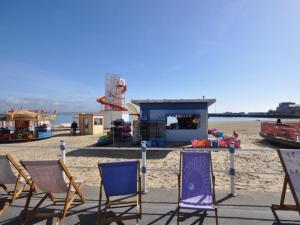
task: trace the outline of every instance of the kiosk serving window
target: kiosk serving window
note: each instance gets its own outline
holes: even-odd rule
[[[97,125],[95,126],[99,125],[103,125],[103,121],[102,118],[94,118],[94,125]]]
[[[185,129],[186,130],[190,130],[199,129],[200,127],[200,115],[168,115],[167,118],[167,125],[166,129],[169,130],[181,130]]]

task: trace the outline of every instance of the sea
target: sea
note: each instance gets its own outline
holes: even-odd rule
[[[56,120],[54,122],[55,125],[67,124],[71,124],[74,120],[74,116],[78,115],[78,113],[74,112],[60,112],[62,113],[57,113],[56,116]]]
[[[276,119],[260,118],[251,118],[227,117],[210,117],[209,120],[209,122],[233,122],[252,121],[276,121]],[[79,114],[75,112],[65,112],[63,113],[57,113],[56,119],[55,122],[56,125],[65,124],[71,124],[73,121],[75,116]]]

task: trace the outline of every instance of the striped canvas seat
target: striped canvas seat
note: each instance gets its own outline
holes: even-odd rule
[[[45,160],[43,161],[20,161],[31,177],[32,181],[30,190],[25,207],[24,212],[24,224],[28,221],[34,216],[38,214],[37,211],[41,204],[49,197],[54,204],[58,201],[56,199],[53,194],[61,193],[65,193],[66,197],[64,203],[64,208],[55,224],[59,224],[62,219],[65,218],[68,210],[75,199],[77,195],[83,204],[85,200],[81,190],[84,182],[76,182],[68,170],[64,163],[60,160]],[[46,194],[44,196],[36,206],[31,214],[28,213],[28,209],[32,197],[32,193],[35,188]],[[49,215],[44,216],[49,218]]]
[[[180,208],[197,210],[200,211],[215,211],[216,217],[216,223],[218,224],[216,203],[214,189],[214,177],[212,171],[212,167],[211,156],[210,152],[198,151],[182,151],[180,159],[180,169],[178,183],[179,190],[178,209],[178,213],[177,224],[179,224],[179,218]]]
[[[0,172],[1,170],[0,177],[0,184],[15,184],[17,179],[17,177],[13,171],[11,167],[10,163],[7,157],[5,156],[0,156]]]
[[[4,155],[0,156],[0,187],[2,187],[8,196],[9,196],[8,201],[5,202],[4,206],[0,211],[0,215],[12,204],[14,203],[16,199],[20,196],[26,186],[26,185],[30,186],[30,178],[26,175],[15,161],[11,155],[7,154],[8,155]],[[8,185],[13,186],[14,186],[13,190],[9,190]]]

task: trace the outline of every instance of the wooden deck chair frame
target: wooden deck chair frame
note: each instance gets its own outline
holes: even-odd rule
[[[21,194],[24,190],[27,185],[29,186],[31,185],[31,181],[28,177],[23,171],[10,154],[4,155],[17,172],[18,173],[16,176],[16,182],[14,186],[13,190],[9,190],[7,186],[4,184],[0,184],[0,187],[5,191],[7,195],[11,196],[11,199],[4,203],[4,205],[2,209],[0,209],[0,217],[4,212],[4,211],[12,205]],[[22,185],[21,178],[23,178],[25,182]]]
[[[55,225],[59,224],[61,220],[65,218],[67,214],[67,212],[70,207],[75,200],[76,195],[79,195],[78,196],[80,200],[79,200],[82,204],[85,203],[85,198],[81,190],[84,184],[84,182],[83,182],[79,185],[78,186],[74,179],[71,175],[65,164],[64,164],[62,160],[58,160],[58,163],[62,170],[66,176],[66,177],[69,182],[68,189],[65,200],[60,200],[56,199],[53,193],[45,193],[45,194],[42,198],[34,207],[31,213],[28,212],[28,210],[33,193],[36,188],[34,182],[32,181],[27,199],[22,217],[22,224],[26,224],[29,220],[35,217],[35,216],[41,218],[46,218],[53,217],[57,215],[58,217],[57,222],[56,220]],[[47,198],[48,196],[54,205],[59,202],[63,202],[64,204],[63,211],[57,214],[49,213],[38,213],[38,209]],[[24,166],[26,170],[26,166],[22,164],[22,161],[19,162]],[[72,193],[72,188],[74,188],[74,193]]]
[[[181,191],[182,173],[182,156],[184,151],[181,151],[180,154],[180,161],[178,177],[178,197],[177,214],[177,225],[179,225],[180,209],[180,203],[182,199],[181,196]],[[213,189],[213,203],[215,207],[215,215],[216,225],[218,225],[218,214],[217,203],[215,193],[215,175],[214,177],[212,162],[211,163],[211,173]],[[211,155],[211,152],[208,153]]]
[[[300,199],[297,198],[297,195],[295,190],[290,180],[288,171],[284,162],[283,158],[282,158],[280,150],[277,150],[277,152],[284,170],[285,174],[282,191],[281,195],[280,204],[273,204],[272,207],[273,209],[278,210],[285,210],[298,211],[300,215],[300,208],[299,201]],[[289,185],[291,192],[296,203],[295,205],[284,204],[287,189],[287,185]]]
[[[137,197],[136,201],[118,201],[120,200],[111,201],[109,197],[107,195],[104,209],[102,210],[101,209],[102,199],[103,185],[103,178],[102,174],[101,167],[99,167],[100,176],[101,180],[100,183],[99,200],[97,218],[97,225],[101,225],[103,224],[121,221],[127,220],[131,220],[135,219],[136,220],[136,224],[138,224],[139,219],[143,218],[142,217],[141,195],[141,178],[140,167],[140,163],[141,162],[137,161],[138,173],[138,188]],[[134,205],[132,204],[135,204],[137,211],[135,215],[117,216],[118,217],[109,218],[105,218],[107,210],[108,209],[113,206],[115,206]],[[103,218],[100,218],[100,213],[103,211],[104,213]]]

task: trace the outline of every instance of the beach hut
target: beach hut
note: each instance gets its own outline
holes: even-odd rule
[[[103,135],[104,131],[103,115],[98,114],[84,113],[80,113],[79,115],[78,113],[79,126],[79,130],[81,135]]]
[[[41,110],[31,111],[24,109],[18,110],[11,110],[4,114],[0,115],[0,142],[26,141],[48,138],[53,135],[52,129],[52,125],[51,121],[55,120],[55,113],[51,114],[47,114]]]
[[[194,139],[207,139],[208,135],[208,107],[217,101],[214,99],[206,99],[180,99],[142,100],[132,100],[132,103],[140,107],[140,126],[141,138],[144,140],[149,140],[158,142],[162,140],[169,142],[189,142]]]

